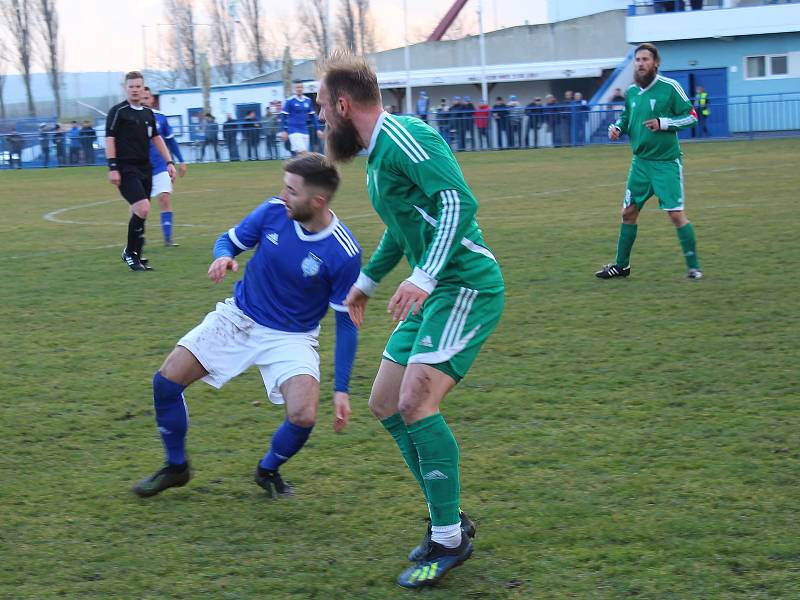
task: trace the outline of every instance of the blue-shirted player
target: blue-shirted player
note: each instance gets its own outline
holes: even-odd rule
[[[168,488],[186,485],[191,475],[185,450],[188,416],[183,394],[184,388],[200,378],[217,389],[252,365],[258,366],[271,401],[286,404],[286,419],[273,434],[271,447],[258,464],[254,480],[273,497],[292,494],[292,488],[281,479],[279,467],[302,448],[315,425],[320,393],[318,343],[319,324],[330,306],[336,311],[336,330],[334,404],[334,431],[341,432],[350,417],[349,381],[357,345],[357,331],[343,303],[361,268],[361,250],[352,234],[328,207],[339,185],[339,173],[331,161],[318,153],[305,153],[285,163],[283,195],[264,202],[235,227],[218,237],[208,275],[214,282],[220,282],[229,270],[239,270],[234,256],[247,249],[256,248],[242,279],[235,284],[234,297],[219,303],[203,322],[181,338],[153,379],[156,421],[166,452],[166,466],[134,486],[133,491],[141,497],[152,496]]]
[[[294,81],[295,95],[285,101],[281,112],[282,140],[289,141],[292,157],[301,152],[306,152],[310,150],[309,120],[320,136],[323,134],[315,109],[313,100],[304,95],[304,86],[302,82]]]
[[[161,224],[165,247],[178,246],[172,239],[172,233],[173,213],[171,205],[172,181],[167,172],[167,164],[150,142],[150,160],[152,167],[152,186],[151,197],[157,197],[159,201]],[[179,162],[178,173],[181,177],[185,175],[187,168],[178,144],[175,139],[173,130],[165,114],[153,108],[154,100],[150,88],[145,86],[142,100],[143,104],[151,109],[155,116],[157,132],[163,139],[172,156]]]

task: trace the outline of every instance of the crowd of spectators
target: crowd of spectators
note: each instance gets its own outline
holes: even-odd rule
[[[613,120],[625,101],[618,89],[613,105],[590,116],[589,106],[580,93],[567,90],[560,101],[553,95],[532,98],[526,103],[513,94],[507,97],[497,96],[492,103],[474,100],[469,96],[455,96],[450,99],[443,98],[434,106],[425,90],[420,92],[414,106],[416,115],[436,129],[455,151],[572,146],[586,144],[596,128],[604,129],[599,119]],[[285,159],[290,155],[290,149],[281,136],[282,127],[279,109],[269,107],[261,117],[253,109],[240,118],[228,113],[224,121],[220,121],[210,112],[203,114],[185,130],[174,126],[176,138],[190,150],[188,157],[195,162]],[[58,123],[42,123],[37,131],[24,133],[14,130],[0,137],[0,168],[22,168],[24,153],[31,166],[57,167],[91,165],[102,161],[102,150],[91,122],[72,121],[69,125]],[[309,118],[310,150],[324,153],[324,137]],[[397,112],[394,106],[386,106],[390,112]]]
[[[469,96],[454,96],[450,101],[443,97],[431,112],[423,114],[419,108],[428,104],[417,102],[418,116],[436,128],[455,151],[515,148],[536,148],[542,146],[565,146],[584,145],[599,126],[601,120],[612,120],[616,113],[616,106],[598,111],[595,120],[590,119],[590,107],[581,93],[567,90],[561,102],[552,94],[535,97],[525,104],[514,94],[505,97],[497,96],[491,105],[484,100],[475,104]],[[426,92],[420,92],[420,98],[427,98]]]

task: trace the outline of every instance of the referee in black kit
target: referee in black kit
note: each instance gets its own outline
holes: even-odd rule
[[[149,265],[141,257],[144,240],[145,221],[149,212],[152,183],[152,174],[149,156],[149,143],[152,138],[154,146],[167,163],[168,174],[174,181],[176,171],[167,147],[157,132],[155,118],[151,109],[141,104],[144,87],[144,79],[141,72],[133,71],[125,75],[125,89],[127,100],[112,107],[107,115],[106,128],[106,154],[109,169],[108,182],[118,187],[123,198],[129,203],[131,216],[128,227],[127,244],[122,254],[123,261],[134,271],[150,270]]]

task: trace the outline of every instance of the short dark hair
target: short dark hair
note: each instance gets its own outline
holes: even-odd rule
[[[144,80],[144,78],[143,74],[139,71],[131,71],[125,74],[125,81],[136,79],[140,79]]]
[[[376,73],[374,69],[365,58],[356,56],[345,50],[336,50],[331,55],[321,66],[319,79],[325,83],[331,98],[335,102],[339,97],[348,96],[352,102],[359,105],[368,105],[381,104],[381,96]]]
[[[284,163],[283,168],[285,172],[298,175],[303,178],[306,184],[321,189],[326,197],[330,201],[338,189],[340,182],[340,176],[337,168],[331,160],[322,154],[311,152],[304,152]]]
[[[151,92],[152,91],[150,87],[145,85],[143,89],[148,92]]]
[[[646,50],[650,52],[655,62],[660,62],[659,52],[657,48],[654,44],[650,43],[641,43],[635,48],[634,57],[640,50]]]

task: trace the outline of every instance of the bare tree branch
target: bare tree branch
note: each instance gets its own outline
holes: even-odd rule
[[[264,22],[264,18],[265,12],[263,6],[262,0],[241,0],[240,4],[242,15],[241,21],[244,44],[249,60],[254,62],[258,73],[259,74],[266,72],[268,45],[265,37]]]
[[[365,55],[375,50],[374,28],[370,11],[369,0],[340,0],[339,6],[340,10],[337,21],[337,40],[339,44],[357,55]]]
[[[234,22],[227,8],[228,0],[208,0],[208,10],[211,20],[211,53],[214,64],[227,83],[233,83],[235,74],[234,41]]]
[[[336,36],[340,46],[349,50],[354,54],[358,54],[357,43],[357,36],[356,32],[357,24],[351,0],[340,0],[339,7],[340,8],[337,20],[337,27]]]
[[[328,25],[326,11],[327,4],[326,0],[303,0],[298,9],[298,16],[301,27],[301,32],[302,41],[307,44],[318,58],[323,58],[329,56],[330,52],[329,44]]]
[[[31,34],[31,8],[29,0],[3,0],[1,6],[4,19],[12,40],[10,44],[17,47],[11,49],[15,56],[15,65],[22,74],[26,90],[29,116],[35,116],[35,106],[31,86],[31,72],[33,56],[33,50]]]
[[[195,87],[199,85],[197,38],[194,4],[193,0],[166,0],[164,7],[166,20],[168,24],[167,41],[167,54],[168,60],[172,67],[178,74],[177,80],[189,86]]]
[[[48,79],[53,93],[55,105],[55,111],[57,119],[61,119],[61,91],[63,58],[60,54],[59,47],[59,17],[56,5],[56,0],[36,0],[36,5],[38,21],[38,28],[43,49],[40,55],[41,61],[48,75]]]

